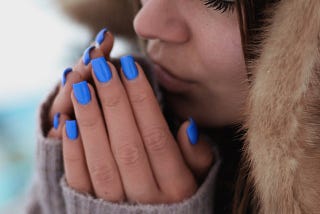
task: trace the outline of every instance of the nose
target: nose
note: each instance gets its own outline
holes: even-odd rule
[[[157,39],[168,42],[183,43],[188,40],[190,35],[187,23],[183,16],[179,14],[179,8],[175,0],[146,0],[144,4],[136,16],[134,20],[134,28],[137,34],[141,37],[145,39]]]

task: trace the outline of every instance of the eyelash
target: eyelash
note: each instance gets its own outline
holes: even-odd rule
[[[234,7],[234,3],[236,2],[221,0],[202,0],[204,1],[204,5],[205,5],[209,8],[214,8],[216,10],[221,11],[221,13],[223,13],[227,11],[233,11]]]

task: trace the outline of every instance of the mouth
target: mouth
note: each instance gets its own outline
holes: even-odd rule
[[[166,90],[173,93],[182,93],[186,92],[191,89],[189,87],[195,83],[188,80],[186,80],[182,79],[173,74],[172,72],[164,67],[160,64],[156,62],[153,61],[153,72],[157,81],[158,81],[159,85],[163,87]]]

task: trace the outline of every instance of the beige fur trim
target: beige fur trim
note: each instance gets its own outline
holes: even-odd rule
[[[247,115],[249,115],[245,126],[248,130],[247,135],[247,154],[251,165],[255,191],[260,203],[260,213],[310,213],[320,213],[320,92],[319,61],[320,0],[281,0],[277,8],[272,23],[267,29],[261,56],[257,61],[253,69],[254,78],[248,102]]]

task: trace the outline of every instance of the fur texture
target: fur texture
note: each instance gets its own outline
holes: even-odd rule
[[[301,213],[320,213],[320,98],[319,41],[320,19],[320,0],[281,0],[274,11],[274,15],[269,26],[266,31],[260,58],[253,64],[253,84],[251,89],[246,112],[247,120],[245,126],[248,131],[246,138],[246,154],[249,161],[255,192],[260,209],[260,213],[288,213],[292,214]]]

